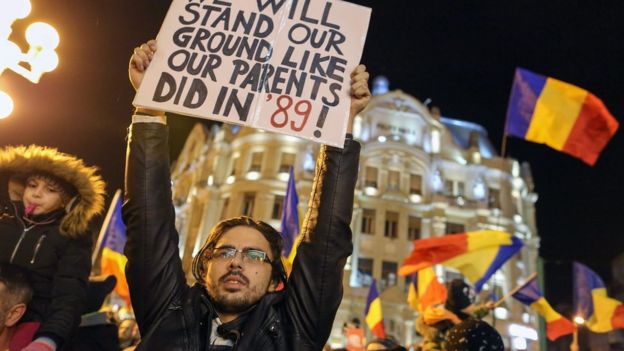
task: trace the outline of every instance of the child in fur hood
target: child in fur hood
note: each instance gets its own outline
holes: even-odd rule
[[[0,148],[0,261],[20,266],[28,271],[34,291],[34,295],[21,322],[33,324],[33,341],[22,350],[33,351],[52,351],[66,349],[78,326],[86,301],[86,288],[91,266],[92,240],[88,226],[91,219],[103,210],[105,186],[95,167],[87,167],[81,160],[53,149],[31,145],[27,147],[10,147]]]

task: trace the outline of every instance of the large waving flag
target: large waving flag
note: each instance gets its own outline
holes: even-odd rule
[[[368,326],[371,331],[376,337],[381,338],[385,338],[385,331],[383,319],[381,302],[375,279],[374,278],[368,294],[367,301],[365,312],[365,319]]]
[[[101,264],[101,275],[113,275],[118,279],[114,291],[127,302],[127,306],[131,306],[130,301],[130,294],[125,275],[125,267],[127,260],[123,252],[126,241],[126,228],[123,222],[121,213],[122,203],[121,193],[118,189],[113,199],[100,233],[100,240],[99,247],[102,247]],[[97,250],[94,254],[97,254]]]
[[[407,299],[408,305],[412,307],[415,311],[422,312],[428,307],[432,305],[444,303],[446,301],[448,294],[446,287],[438,281],[437,277],[432,267],[429,267],[412,274],[408,290],[408,295]]]
[[[562,336],[570,334],[574,332],[576,328],[573,323],[554,310],[546,299],[545,299],[538,286],[537,276],[535,276],[529,280],[512,295],[515,299],[528,306],[544,318],[546,322],[546,328],[547,338],[552,341],[553,341]]]
[[[506,133],[532,142],[546,144],[554,149],[579,158],[590,165],[594,165],[599,155],[618,128],[619,124],[606,108],[601,100],[587,91],[573,85],[548,77],[542,76],[521,68],[516,68],[507,114]]]
[[[574,262],[574,301],[576,313],[586,320],[586,325],[590,330],[600,333],[608,332],[620,328],[624,328],[624,304],[617,300],[608,297],[605,285],[601,278],[593,271],[582,263]]]
[[[521,240],[506,232],[491,230],[483,230],[459,234],[452,234],[440,237],[415,240],[413,252],[404,261],[399,270],[399,275],[408,275],[436,264],[440,264],[460,270],[462,274],[474,284],[477,291],[481,290],[484,284],[508,259],[519,251],[523,245]]]

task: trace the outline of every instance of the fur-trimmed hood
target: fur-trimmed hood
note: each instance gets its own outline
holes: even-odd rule
[[[73,186],[78,193],[65,208],[67,213],[63,218],[60,225],[61,234],[71,237],[75,237],[87,234],[90,220],[96,215],[101,213],[104,207],[105,183],[97,173],[97,167],[87,167],[82,160],[71,155],[60,152],[56,149],[33,145],[28,146],[11,146],[0,148],[0,173],[6,173],[11,175],[30,174],[37,171],[48,173],[65,181]],[[23,189],[18,189],[17,192],[23,192]],[[18,193],[19,197],[23,194]]]

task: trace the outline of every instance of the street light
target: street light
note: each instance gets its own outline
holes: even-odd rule
[[[12,25],[14,21],[27,17],[30,13],[32,7],[29,0],[13,0],[4,5],[0,16],[0,75],[8,68],[34,83],[38,83],[41,76],[45,73],[53,70],[58,66],[59,58],[55,51],[60,41],[58,33],[51,25],[41,22],[32,23],[27,29],[25,35],[30,48],[24,54],[18,45],[9,40]],[[0,91],[0,118],[6,118],[13,111],[13,102],[10,96],[4,92]]]
[[[12,113],[13,109],[13,102],[9,95],[4,92],[0,91],[0,119],[6,118],[7,117]]]

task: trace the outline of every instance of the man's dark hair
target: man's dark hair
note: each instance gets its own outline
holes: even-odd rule
[[[273,259],[271,262],[272,270],[272,281],[276,283],[282,282],[286,283],[286,276],[284,267],[281,260],[281,254],[283,246],[283,237],[273,227],[266,223],[246,216],[241,216],[224,220],[218,223],[211,231],[206,241],[193,260],[192,267],[193,276],[198,283],[205,286],[206,266],[209,256],[216,247],[217,243],[226,232],[235,227],[240,226],[250,227],[259,231],[269,243]]]
[[[14,265],[6,263],[0,263],[0,282],[4,286],[0,288],[1,289],[5,290],[7,299],[4,301],[0,301],[0,303],[9,306],[15,305],[21,303],[28,304],[32,298],[33,290],[29,280],[29,278],[25,271]]]

